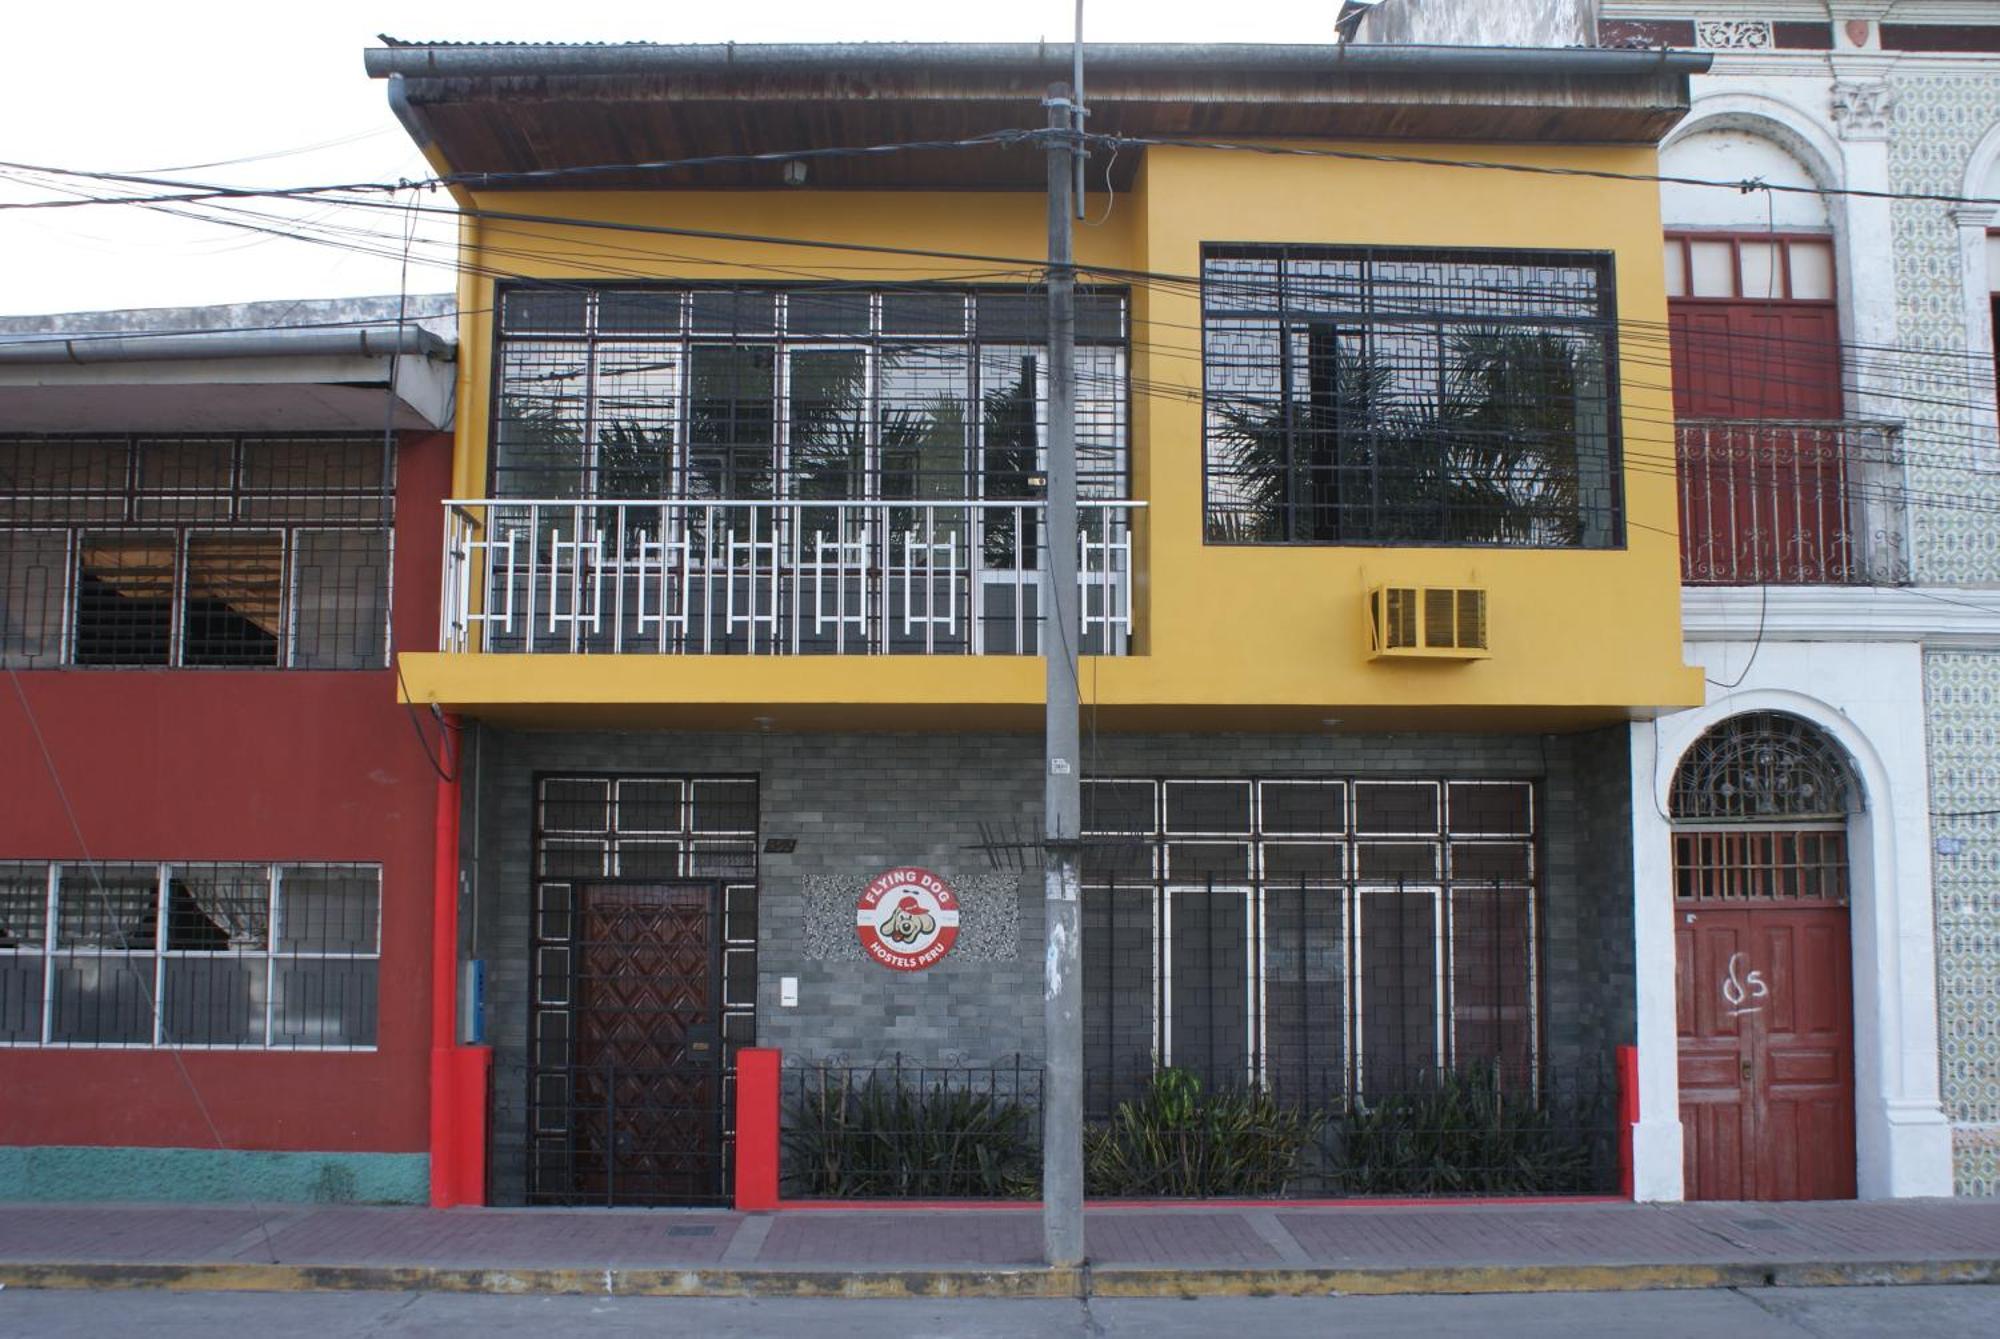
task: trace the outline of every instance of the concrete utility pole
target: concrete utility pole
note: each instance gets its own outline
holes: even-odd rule
[[[1048,99],[1048,237],[1049,379],[1041,646],[1046,665],[1045,783],[1045,1033],[1046,1077],[1043,1094],[1043,1202],[1045,1260],[1053,1267],[1075,1267],[1083,1263],[1082,1055],[1079,834],[1080,816],[1078,651],[1080,642],[1074,364],[1075,331],[1072,208],[1075,108],[1066,85],[1052,85]]]

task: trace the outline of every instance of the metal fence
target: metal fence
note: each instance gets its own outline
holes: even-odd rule
[[[446,513],[441,644],[446,651],[707,654],[1037,654],[1039,650],[1042,503],[1011,501],[731,501],[449,500]],[[1089,501],[1079,503],[1080,652],[1123,654],[1132,625],[1132,503]]]
[[[1893,425],[1850,421],[1682,420],[1677,427],[1678,486],[1684,581],[1693,584],[1867,584],[1908,580],[1908,554],[1897,430]]]
[[[1615,1193],[1618,1185],[1616,1081],[1608,1067],[1514,1073],[1493,1064],[1372,1072],[1359,1084],[1347,1068],[1292,1068],[1250,1083],[1237,1071],[1209,1076],[1187,1066],[1156,1068],[1142,1058],[1130,1067],[1093,1066],[1085,1077],[1085,1193],[1101,1199],[1428,1197]],[[1022,1059],[992,1067],[948,1068],[912,1065],[899,1058],[872,1066],[810,1065],[787,1069],[783,1082],[783,1190],[788,1199],[1023,1198],[1039,1193],[1042,1069]]]
[[[1262,1083],[1249,1083],[1233,1071],[1209,1076],[1190,1068],[1094,1068],[1086,1078],[1085,1176],[1087,1194],[1099,1198],[1476,1196],[1614,1193],[1618,1184],[1615,1081],[1608,1069],[1517,1071],[1477,1062],[1455,1069],[1422,1068],[1396,1072],[1373,1066],[1361,1081],[1345,1068],[1267,1070]]]
[[[820,1064],[786,1069],[781,1080],[783,1193],[790,1198],[1029,1198],[1039,1192],[1043,1069],[1017,1055],[1012,1062],[978,1068],[910,1065],[900,1055],[885,1064],[858,1066]]]

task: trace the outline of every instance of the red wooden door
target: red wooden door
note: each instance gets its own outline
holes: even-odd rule
[[[1685,1188],[1690,1198],[1760,1200],[1847,1198],[1855,1194],[1849,914],[1845,906],[1747,905],[1682,902],[1676,907],[1680,1100],[1685,1140]]]
[[[594,884],[581,887],[582,917],[576,949],[572,1118],[577,1140],[576,1189],[611,1204],[712,1203],[721,1193],[723,1108],[717,885],[701,884]]]

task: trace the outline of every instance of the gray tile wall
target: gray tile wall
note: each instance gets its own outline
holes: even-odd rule
[[[1004,887],[979,844],[982,823],[1036,831],[1040,806],[1040,740],[1036,735],[716,735],[645,732],[580,734],[487,729],[468,751],[465,834],[471,909],[467,939],[486,962],[487,1034],[496,1051],[492,1153],[495,1202],[517,1202],[523,1192],[532,780],[536,773],[756,773],[761,779],[762,833],[797,839],[794,853],[760,857],[758,1041],[788,1056],[863,1063],[901,1053],[916,1063],[991,1063],[1040,1054],[1042,912],[1038,869],[1011,876],[1019,916],[968,917],[959,950],[925,973],[893,973],[860,958],[815,956],[807,942],[808,881],[821,893],[830,878],[851,881],[857,894],[868,877],[895,864],[923,865],[988,898]],[[1105,736],[1085,746],[1088,775],[1407,774],[1541,778],[1548,915],[1544,928],[1548,1047],[1554,1063],[1591,1062],[1631,1031],[1630,862],[1622,729],[1584,736]],[[976,922],[1019,937],[1012,946],[971,942]],[[780,1007],[780,980],[798,978],[798,1007]]]

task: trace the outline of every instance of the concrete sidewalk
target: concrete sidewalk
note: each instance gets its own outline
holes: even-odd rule
[[[1088,1269],[1056,1272],[1041,1266],[1039,1213],[1029,1209],[810,1208],[757,1216],[716,1211],[548,1209],[423,1209],[349,1206],[0,1205],[0,1282],[9,1286],[285,1290],[342,1289],[703,1295],[1015,1296],[1514,1292],[1926,1282],[2000,1282],[2000,1201],[1939,1200],[1860,1203],[1635,1205],[1620,1202],[1092,1207],[1087,1217]]]

